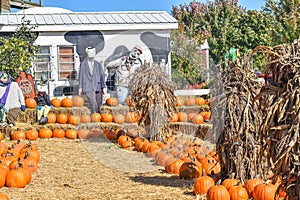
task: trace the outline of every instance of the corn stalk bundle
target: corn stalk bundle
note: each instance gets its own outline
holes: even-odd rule
[[[279,45],[272,48],[262,47],[258,47],[253,51],[261,51],[268,57],[268,63],[266,71],[266,76],[270,71],[272,74],[272,80],[270,84],[263,87],[259,95],[261,102],[268,108],[262,124],[260,132],[264,138],[264,150],[268,156],[270,165],[275,175],[282,177],[283,181],[282,187],[287,191],[288,199],[300,199],[300,40],[293,43]]]
[[[236,178],[244,182],[248,179],[256,177],[260,174],[262,174],[263,165],[261,156],[259,152],[261,148],[260,143],[260,136],[258,132],[261,123],[262,115],[257,102],[253,99],[259,92],[261,87],[253,70],[250,69],[250,65],[247,61],[244,65],[240,64],[230,63],[216,80],[211,90],[212,100],[211,106],[213,121],[213,140],[217,141],[217,150],[221,159],[222,173],[221,175],[223,179],[230,177]]]
[[[134,110],[139,111],[140,118],[139,121],[139,125],[145,126],[147,132],[152,140],[162,140],[164,135],[168,133],[169,125],[169,119],[174,113],[178,112],[176,106],[176,96],[174,95],[175,85],[171,80],[169,76],[161,69],[157,63],[146,63],[138,68],[133,75],[129,86]]]

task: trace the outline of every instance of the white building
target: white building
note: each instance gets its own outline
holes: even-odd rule
[[[160,63],[163,59],[166,72],[171,74],[170,53],[170,31],[178,27],[176,19],[164,11],[118,12],[73,12],[60,8],[54,8],[43,7],[39,8],[32,8],[14,13],[5,13],[0,15],[0,36],[11,35],[18,27],[21,23],[22,18],[25,16],[25,21],[29,20],[31,25],[38,25],[34,30],[38,35],[35,44],[40,46],[40,51],[37,56],[36,60],[33,64],[34,75],[36,80],[40,79],[41,72],[46,71],[50,80],[48,90],[50,97],[60,97],[77,94],[78,88],[77,74],[79,69],[80,63],[85,57],[84,49],[89,46],[94,46],[97,51],[96,58],[104,67],[111,60],[127,54],[133,46],[138,45],[143,48],[142,60],[150,61]],[[113,84],[110,80],[114,77],[110,75],[107,81],[109,89],[113,91]]]

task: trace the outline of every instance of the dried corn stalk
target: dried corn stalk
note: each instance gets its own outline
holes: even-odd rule
[[[134,105],[134,109],[139,112],[141,117],[138,124],[145,126],[148,134],[150,134],[151,139],[156,139],[160,140],[163,138],[164,134],[168,133],[169,125],[169,118],[176,112],[178,112],[176,106],[176,96],[174,95],[175,85],[171,80],[169,76],[161,69],[157,63],[146,63],[137,69],[132,78],[129,86],[132,100]]]
[[[254,98],[258,93],[261,87],[254,72],[250,69],[250,65],[247,61],[244,65],[240,64],[230,63],[216,80],[211,90],[212,99],[214,99],[211,106],[213,121],[213,140],[217,141],[217,150],[221,159],[222,173],[222,178],[232,177],[232,176],[244,182],[248,179],[256,177],[260,174],[263,174],[264,163],[261,162],[262,159],[260,153],[261,147],[260,142],[261,138],[258,132],[261,122],[262,114],[257,101],[254,101]]]
[[[272,73],[272,80],[270,84],[263,87],[259,95],[260,101],[266,106],[267,110],[260,131],[264,139],[264,149],[268,156],[270,165],[275,175],[282,176],[283,182],[282,188],[287,189],[288,199],[300,199],[300,39],[291,44],[284,44],[276,46],[272,48],[264,47],[257,47],[254,51],[254,53],[261,51],[268,57],[268,65],[265,74]]]

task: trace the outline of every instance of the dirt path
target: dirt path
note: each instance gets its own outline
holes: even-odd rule
[[[106,200],[131,199],[150,200],[167,199],[173,200],[180,199],[193,199],[197,198],[193,194],[193,180],[183,180],[176,176],[166,174],[160,166],[153,165],[153,160],[146,157],[141,153],[133,151],[120,149],[114,144],[96,140],[88,140],[84,142],[79,140],[57,139],[52,138],[50,139],[40,139],[33,142],[37,144],[41,153],[41,158],[38,171],[34,173],[31,183],[24,188],[19,189],[3,187],[0,191],[8,195],[11,200],[91,200],[102,199]]]

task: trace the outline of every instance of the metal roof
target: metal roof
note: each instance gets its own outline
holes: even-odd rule
[[[0,15],[0,31],[14,31],[21,22],[24,16],[26,21],[30,20],[30,25],[37,25],[36,31],[59,31],[82,30],[122,30],[145,29],[177,29],[178,25],[177,20],[164,11],[126,11],[122,12],[66,12],[56,13],[58,12],[48,13],[4,13]]]

